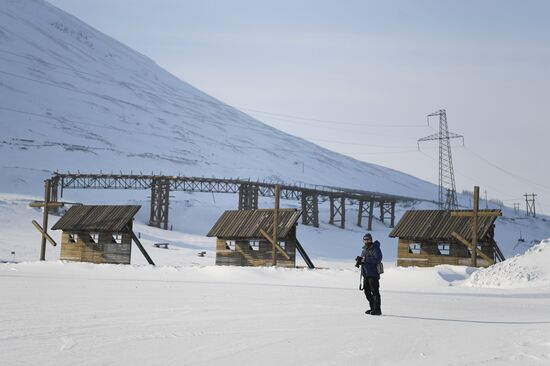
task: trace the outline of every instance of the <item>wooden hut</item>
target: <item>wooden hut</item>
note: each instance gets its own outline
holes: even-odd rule
[[[130,205],[118,206],[114,205],[104,206],[81,205],[71,207],[65,214],[51,229],[56,230],[62,230],[61,254],[60,260],[97,263],[130,264],[131,256],[131,245],[133,236],[133,218],[142,206],[136,205]]]
[[[246,210],[226,211],[218,220],[206,236],[211,237],[217,237],[216,252],[216,265],[251,266],[272,266],[273,245],[260,233],[261,228],[269,235],[273,234],[274,209],[256,209],[254,210]],[[301,211],[294,209],[279,209],[278,220],[278,244],[285,251],[289,258],[285,258],[278,250],[276,256],[278,266],[285,267],[295,267],[297,249],[311,269],[313,265],[305,253],[296,236],[297,221],[301,215]]]
[[[453,233],[459,234],[463,238],[471,242],[472,238],[472,218],[462,216],[452,216],[453,212],[461,212],[461,210],[450,211],[446,210],[412,210],[406,212],[388,236],[398,238],[397,266],[413,266],[428,267],[442,264],[463,265],[471,265],[471,249],[455,237]],[[495,221],[501,210],[479,210],[480,213],[485,212],[495,214],[491,216],[479,216],[477,230],[477,247],[478,255],[477,262],[478,266],[486,267],[504,259],[503,255],[494,239]]]

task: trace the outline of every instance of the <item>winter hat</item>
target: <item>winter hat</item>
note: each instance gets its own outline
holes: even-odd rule
[[[363,237],[363,240],[368,239],[370,239],[372,242],[372,237],[370,233],[366,233]]]

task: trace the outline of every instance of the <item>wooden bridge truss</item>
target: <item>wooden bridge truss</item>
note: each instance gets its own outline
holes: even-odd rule
[[[175,191],[194,192],[231,193],[239,195],[238,210],[254,209],[258,208],[258,197],[275,197],[275,183],[248,181],[250,180],[176,176],[121,174],[92,174],[70,173],[55,173],[51,179],[50,201],[57,202],[59,194],[62,198],[64,189],[94,189],[151,190],[151,204],[149,225],[161,228],[168,229],[168,222],[170,199],[170,192]],[[367,229],[371,231],[373,218],[389,224],[393,228],[395,220],[395,203],[400,202],[418,201],[414,198],[373,192],[321,186],[307,186],[281,185],[280,195],[282,199],[300,201],[302,209],[302,224],[319,227],[319,203],[330,201],[330,212],[329,223],[344,228],[346,223],[346,205],[358,205],[357,226],[363,226],[363,218],[368,218]],[[379,207],[380,215],[375,218],[374,207]]]

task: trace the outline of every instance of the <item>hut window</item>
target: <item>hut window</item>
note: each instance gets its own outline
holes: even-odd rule
[[[450,244],[438,244],[438,248],[440,256],[441,255],[450,255]]]
[[[411,243],[413,244],[409,244],[409,253],[412,254],[420,254],[421,249],[421,245],[418,243]]]
[[[249,243],[249,249],[255,251],[259,251],[260,243],[260,241],[258,240],[250,240]]]
[[[90,233],[90,238],[91,242],[95,243],[96,244],[100,243],[99,242],[99,233]]]
[[[112,235],[113,243],[120,244],[122,244],[122,234],[118,233],[119,234],[114,234]]]
[[[226,240],[225,246],[226,244],[226,250],[230,250],[234,251],[235,249],[236,241],[234,240]]]
[[[286,249],[285,246],[285,241],[278,241],[279,246],[284,250]]]
[[[78,234],[76,233],[68,233],[68,240],[69,238],[68,242],[71,243],[76,243],[78,240]]]

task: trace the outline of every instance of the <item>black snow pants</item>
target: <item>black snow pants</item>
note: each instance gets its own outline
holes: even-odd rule
[[[381,312],[381,299],[379,289],[379,279],[374,277],[365,277],[363,281],[364,292],[370,306],[370,310],[374,312]]]

